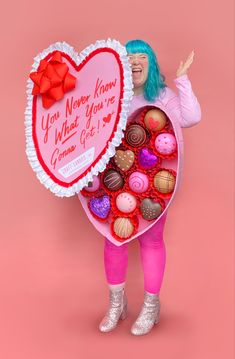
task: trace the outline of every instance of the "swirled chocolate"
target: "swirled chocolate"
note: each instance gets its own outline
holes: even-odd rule
[[[134,147],[139,147],[143,145],[146,141],[146,137],[147,138],[146,132],[143,127],[137,124],[132,124],[134,125],[130,125],[125,134],[125,138],[128,144]]]

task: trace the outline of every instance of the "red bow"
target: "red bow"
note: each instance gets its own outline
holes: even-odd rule
[[[42,94],[42,103],[44,108],[48,108],[52,106],[55,102],[63,98],[65,92],[72,90],[75,86],[76,78],[68,72],[69,68],[66,64],[62,62],[62,57],[60,52],[57,50],[49,61],[41,60],[38,68],[37,72],[30,73],[30,77],[34,83],[34,87],[32,93],[34,95]]]

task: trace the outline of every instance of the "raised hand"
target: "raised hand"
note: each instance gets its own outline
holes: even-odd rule
[[[178,77],[186,74],[193,61],[194,55],[194,49],[190,54],[184,64],[183,61],[181,61],[178,69],[176,73],[177,78]]]

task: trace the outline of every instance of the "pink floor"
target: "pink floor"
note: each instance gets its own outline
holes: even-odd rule
[[[167,263],[164,281],[161,293],[162,308],[161,321],[147,337],[133,337],[128,330],[138,314],[142,301],[143,291],[143,282],[137,241],[129,244],[129,266],[127,282],[127,293],[129,301],[129,316],[114,332],[106,334],[98,332],[98,325],[106,309],[108,302],[108,292],[106,286],[102,260],[103,240],[92,227],[85,215],[81,215],[81,206],[77,199],[65,200],[66,205],[59,199],[55,199],[48,194],[47,203],[47,211],[53,212],[53,219],[41,214],[39,225],[38,216],[42,202],[33,214],[28,213],[27,220],[19,214],[17,221],[21,223],[19,228],[8,228],[11,236],[0,243],[0,298],[1,338],[0,357],[4,359],[41,359],[110,358],[127,357],[131,354],[137,358],[150,355],[162,358],[218,359],[222,357],[230,359],[233,341],[232,332],[233,319],[232,312],[232,262],[231,241],[229,237],[229,226],[223,233],[221,228],[213,229],[214,222],[219,220],[217,214],[207,222],[204,213],[199,221],[195,221],[196,213],[194,209],[190,209],[192,217],[186,217],[188,223],[187,228],[180,219],[189,211],[188,197],[196,202],[196,194],[181,194],[181,200],[171,209],[165,231],[165,238],[167,249]],[[211,236],[203,234],[204,227],[212,227]]]

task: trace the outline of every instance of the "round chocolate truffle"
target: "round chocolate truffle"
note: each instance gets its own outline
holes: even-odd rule
[[[173,191],[175,184],[175,176],[170,172],[166,170],[160,170],[154,177],[154,185],[160,193],[169,193]]]
[[[126,238],[130,237],[134,230],[134,227],[129,218],[119,217],[114,221],[114,225],[113,228],[116,235],[121,238]]]
[[[128,144],[134,147],[139,147],[143,145],[146,141],[147,136],[146,133],[146,132],[143,127],[137,124],[134,124],[129,126],[125,134],[125,138]]]
[[[177,147],[175,136],[169,133],[161,133],[156,137],[155,142],[155,147],[158,152],[163,155],[170,155],[176,151]]]
[[[145,192],[148,189],[149,185],[149,180],[147,175],[143,173],[136,171],[132,173],[129,178],[129,185],[131,190],[136,193],[141,193]]]
[[[124,180],[120,173],[119,172],[112,169],[110,169],[106,171],[103,178],[103,182],[107,189],[108,189],[111,191],[116,191],[122,188],[124,184]]]
[[[93,181],[90,181],[86,187],[84,187],[85,190],[89,192],[94,192],[98,190],[100,186],[100,180],[98,176],[94,176],[93,179]]]
[[[130,213],[134,211],[137,205],[137,201],[135,197],[131,194],[127,192],[123,192],[119,194],[116,199],[116,205],[119,210],[124,213]]]
[[[149,110],[146,114],[144,118],[144,122],[149,131],[156,132],[162,130],[165,126],[167,122],[167,118],[164,112],[159,109],[156,108],[156,109]]]
[[[152,220],[158,218],[162,211],[162,208],[160,203],[150,198],[146,198],[141,201],[140,210],[143,218],[147,220]]]

